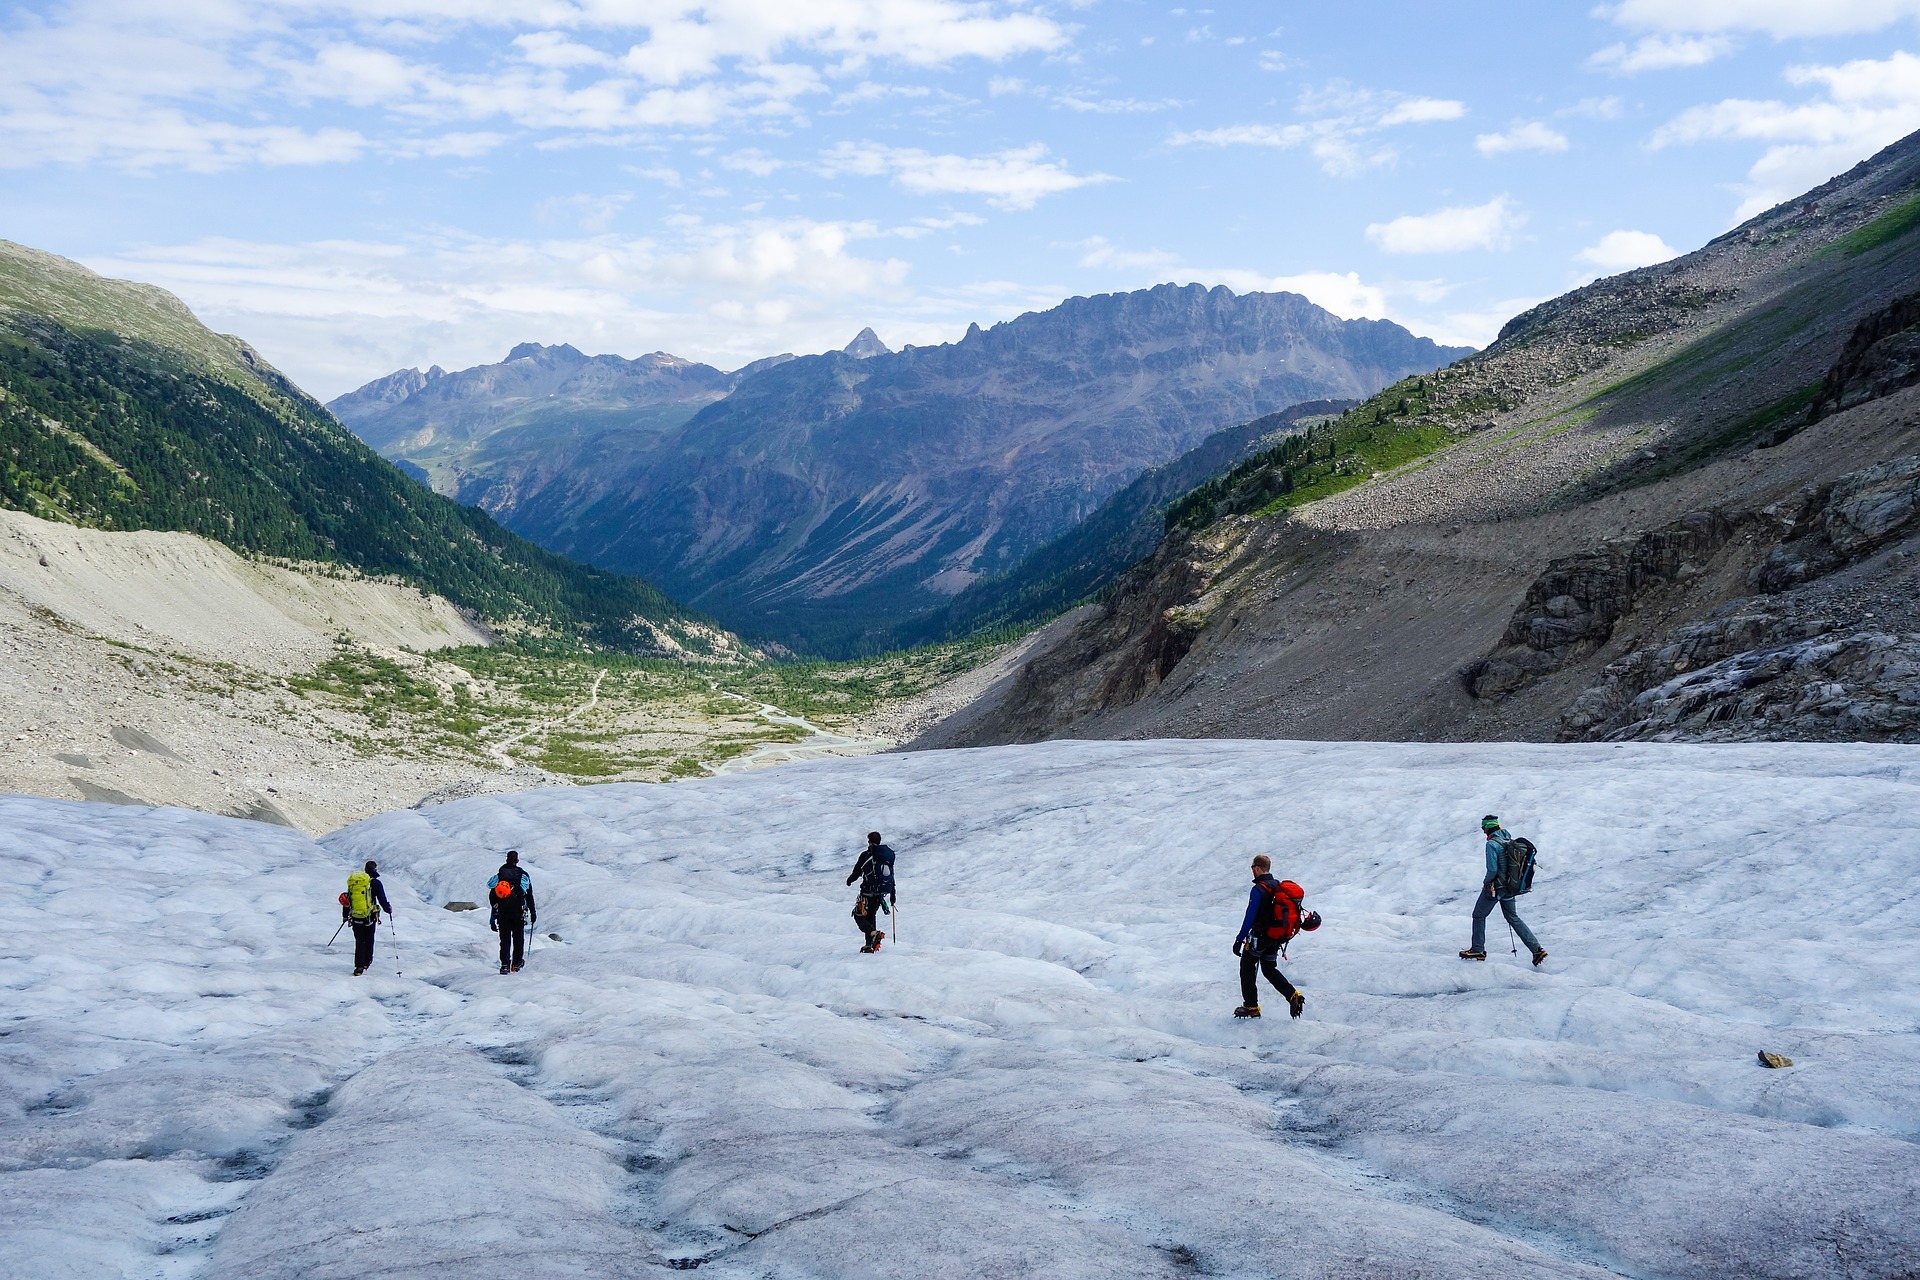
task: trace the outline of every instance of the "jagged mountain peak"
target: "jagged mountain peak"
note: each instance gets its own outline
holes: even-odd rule
[[[841,350],[846,354],[863,359],[875,356],[891,354],[891,350],[877,335],[871,327],[865,327]]]

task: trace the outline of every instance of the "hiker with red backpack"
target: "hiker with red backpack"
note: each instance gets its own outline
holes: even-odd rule
[[[524,965],[525,929],[537,921],[537,911],[529,874],[519,866],[518,850],[508,850],[505,861],[489,884],[490,928],[498,932],[500,944],[500,974],[518,972]]]
[[[375,946],[375,933],[380,911],[384,909],[391,920],[392,909],[379,879],[376,862],[368,860],[363,870],[348,874],[347,891],[339,895],[343,921],[351,925],[355,942],[353,976],[360,976],[372,965]]]
[[[1291,1017],[1301,1017],[1305,1001],[1303,996],[1281,973],[1276,962],[1284,953],[1285,945],[1300,932],[1316,930],[1321,923],[1318,914],[1299,910],[1305,892],[1296,882],[1277,880],[1271,873],[1271,860],[1265,855],[1257,855],[1252,861],[1253,882],[1245,917],[1231,949],[1239,958],[1243,1004],[1234,1010],[1235,1018],[1260,1018],[1261,1014],[1257,990],[1257,974],[1262,972],[1287,1001]]]
[[[1485,945],[1486,921],[1497,903],[1512,930],[1531,952],[1533,965],[1538,968],[1547,957],[1547,952],[1518,914],[1514,902],[1515,898],[1530,891],[1536,866],[1534,844],[1505,831],[1496,815],[1488,814],[1481,820],[1480,827],[1485,840],[1485,873],[1482,890],[1473,910],[1471,946],[1458,954],[1464,960],[1486,961]]]

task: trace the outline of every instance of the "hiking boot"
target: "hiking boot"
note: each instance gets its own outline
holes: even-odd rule
[[[514,972],[519,972],[524,966],[520,963],[516,963],[511,966],[511,970]]]
[[[1532,956],[1532,962],[1533,966],[1538,967],[1546,959],[1548,954],[1546,950],[1543,948],[1535,951]]]
[[[1487,954],[1484,950],[1474,949],[1467,949],[1459,952],[1459,957],[1464,960],[1470,960],[1485,961],[1487,958]]]
[[[1288,998],[1290,1017],[1295,1018],[1300,1017],[1304,1008],[1305,999],[1303,994],[1297,991]]]
[[[506,964],[502,964],[499,969],[499,973],[503,975],[509,974],[511,970],[510,966]]]
[[[361,976],[364,972],[363,968],[356,967],[353,971],[353,976]]]
[[[877,931],[872,935],[871,950],[877,953],[881,948],[882,943],[886,935],[884,932]]]
[[[1243,1005],[1236,1008],[1233,1013],[1234,1018],[1258,1018],[1262,1017],[1260,1006],[1256,1005]]]

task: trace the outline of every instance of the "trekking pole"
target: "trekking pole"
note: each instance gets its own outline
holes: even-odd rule
[[[346,921],[344,919],[336,929],[335,933],[330,939],[325,949],[329,949],[337,938],[338,934],[345,925]]]
[[[892,909],[894,928],[894,936],[896,949],[901,945],[901,936],[897,902],[897,898],[890,903]]]
[[[1510,935],[1510,943],[1511,953],[1517,958],[1517,941],[1512,926],[1511,921],[1507,921],[1507,925]]]
[[[388,923],[395,951],[396,965],[396,976],[402,976],[400,955],[397,940],[397,931],[394,926],[394,919],[390,911],[388,917]]]

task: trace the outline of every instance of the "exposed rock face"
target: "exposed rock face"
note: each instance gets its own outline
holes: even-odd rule
[[[1920,294],[1909,294],[1899,298],[1880,311],[1862,320],[1856,327],[1840,357],[1824,379],[1808,415],[1814,420],[1920,382]]]
[[[1726,544],[1744,517],[1713,511],[1691,513],[1673,524],[1634,537],[1611,540],[1597,550],[1555,560],[1533,584],[1502,635],[1503,650],[1462,672],[1469,692],[1477,698],[1497,697],[1513,692],[1535,678],[1571,664],[1599,650],[1611,637],[1615,623],[1631,611],[1638,596],[1655,581],[1673,582],[1700,574],[1703,564]]]

